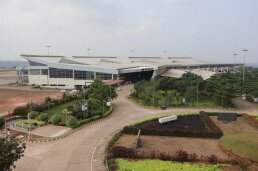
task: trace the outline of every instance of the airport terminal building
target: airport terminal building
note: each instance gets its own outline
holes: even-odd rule
[[[135,82],[144,79],[148,80],[154,77],[160,76],[173,77],[180,77],[187,72],[192,72],[201,76],[205,79],[209,78],[210,76],[218,73],[235,72],[239,72],[243,65],[244,64],[226,64],[209,62],[196,59],[189,57],[169,57],[165,58],[159,57],[131,57],[125,58],[93,56],[74,56],[70,58],[62,56],[27,55],[20,55],[28,61],[28,66],[18,68],[19,83],[26,84],[49,88],[70,89],[77,89],[81,87],[88,86],[92,83],[95,78],[100,78],[105,82],[109,82],[113,80],[121,80]]]

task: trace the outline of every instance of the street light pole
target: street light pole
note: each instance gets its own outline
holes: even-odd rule
[[[238,54],[233,54],[234,56],[234,63],[235,61],[234,66],[234,77],[236,73],[236,58]]]
[[[167,51],[165,49],[164,53],[164,57],[165,59],[167,55]]]
[[[88,48],[87,51],[88,52],[88,56],[90,56],[90,50],[92,49]]]
[[[48,57],[49,55],[49,50],[51,46],[48,45],[46,46],[48,50]]]
[[[245,52],[244,53],[244,60],[243,73],[243,84],[244,86],[245,78],[245,72],[246,58],[246,54],[248,51],[249,50],[245,49],[241,51]]]
[[[134,50],[133,49],[131,50],[132,56],[133,58],[134,56]]]

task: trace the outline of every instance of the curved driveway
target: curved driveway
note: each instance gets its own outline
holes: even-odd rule
[[[127,100],[127,96],[132,88],[131,84],[123,87],[122,91],[118,92],[119,96],[114,102],[115,112],[109,119],[90,125],[79,131],[72,134],[66,138],[52,142],[40,143],[29,143],[25,152],[25,156],[18,161],[16,171],[34,171],[38,170],[43,171],[63,171],[67,170],[72,171],[78,171],[85,170],[83,171],[98,170],[105,170],[104,163],[103,165],[104,148],[107,141],[112,133],[120,129],[124,126],[137,121],[159,115],[168,114],[173,114],[194,112],[198,112],[200,110],[190,109],[181,109],[159,110],[151,110],[145,109]]]

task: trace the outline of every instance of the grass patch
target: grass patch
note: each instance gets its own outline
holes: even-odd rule
[[[257,161],[258,161],[258,134],[252,133],[241,133],[237,134],[232,134],[224,136],[221,139],[221,143],[229,150],[230,150],[236,154],[237,154],[240,156]]]
[[[127,160],[120,158],[115,160],[117,161],[118,171],[164,171],[175,171],[179,170],[196,171],[219,171],[223,169],[220,169],[220,165],[211,165],[199,164],[181,163],[168,161],[156,160],[140,160],[136,161],[132,160]]]
[[[50,117],[55,114],[61,114],[62,115],[63,114],[63,110],[65,110],[68,106],[73,105],[75,104],[76,100],[70,102],[68,102],[64,104],[56,106],[48,110],[44,111],[44,113],[48,113],[49,117]]]

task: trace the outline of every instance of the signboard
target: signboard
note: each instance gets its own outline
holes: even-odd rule
[[[228,122],[233,121],[237,121],[237,113],[220,113],[219,112],[218,117],[217,119],[221,121],[227,121]]]

